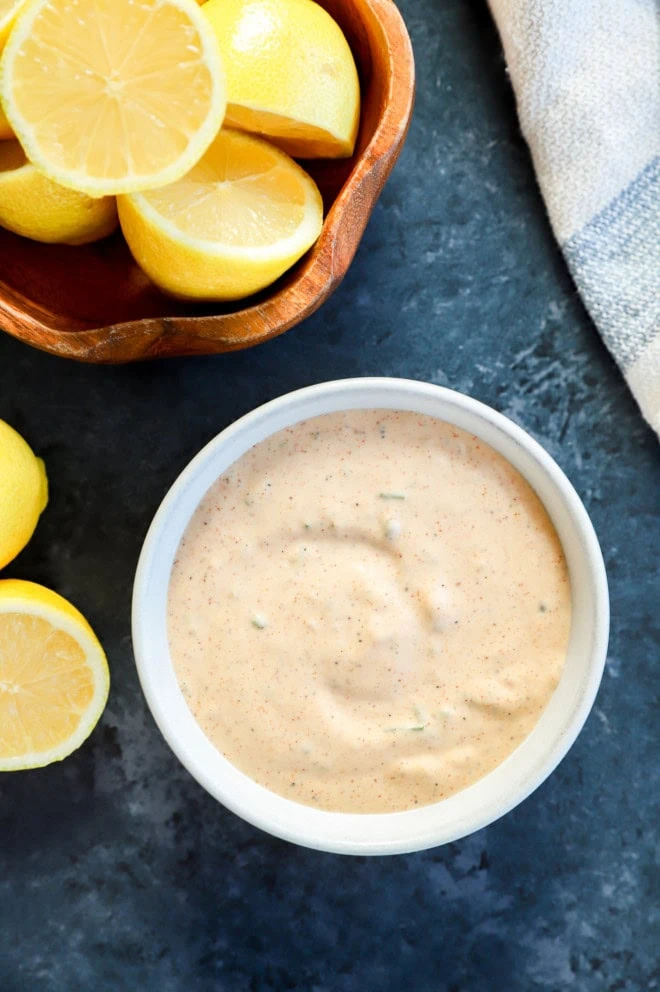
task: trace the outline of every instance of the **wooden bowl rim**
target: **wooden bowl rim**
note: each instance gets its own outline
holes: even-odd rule
[[[189,330],[191,342],[213,342],[215,352],[237,350],[259,344],[283,333],[315,312],[332,293],[347,271],[359,244],[361,231],[352,247],[338,263],[333,243],[340,226],[346,204],[374,170],[380,167],[384,184],[395,163],[408,130],[414,102],[415,86],[414,56],[410,39],[404,20],[393,0],[363,0],[364,6],[371,11],[382,33],[387,60],[385,64],[389,87],[387,99],[371,139],[358,159],[325,218],[322,233],[296,278],[262,301],[228,314],[159,316],[140,318],[109,325],[69,331],[59,330],[23,310],[10,300],[0,297],[0,317],[9,321],[2,329],[21,340],[49,353],[92,363],[117,363],[169,354],[162,343],[174,332]],[[136,355],[115,355],[122,343],[153,337],[152,347],[136,348]],[[257,325],[260,329],[244,339],[235,333],[239,321]],[[366,224],[379,195],[379,190],[362,205]],[[191,346],[190,351],[174,347],[170,354],[192,354],[209,353],[209,349]],[[234,324],[234,333],[230,336],[222,333],[223,324]],[[307,290],[308,298],[302,306],[298,301]],[[292,297],[298,298],[295,310],[291,306]],[[327,244],[331,248],[327,254],[322,251]],[[318,273],[327,270],[320,280]]]

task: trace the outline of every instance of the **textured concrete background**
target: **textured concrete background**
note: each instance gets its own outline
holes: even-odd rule
[[[660,986],[658,910],[658,583],[660,461],[657,446],[581,306],[552,238],[517,124],[498,44],[484,2],[455,0],[403,0],[419,63],[419,99],[409,144],[376,212],[346,283],[319,315],[278,341],[244,354],[114,369],[77,366],[40,354],[0,335],[0,415],[22,430],[47,461],[52,501],[29,548],[6,573],[42,581],[71,598],[88,616],[106,645],[114,678],[109,705],[90,742],[61,766],[0,778],[0,991],[4,992],[152,990],[156,992],[396,992],[409,986],[417,992],[645,992]],[[276,841],[240,821],[206,796],[172,757],[147,712],[136,679],[129,634],[129,604],[134,567],[149,520],[169,484],[199,447],[237,416],[284,391],[323,379],[362,374],[404,375],[453,386],[497,407],[533,433],[561,463],[586,502],[602,542],[611,584],[613,621],[610,657],[596,708],[576,746],[547,784],[503,821],[460,843],[418,855],[369,860],[320,855]]]

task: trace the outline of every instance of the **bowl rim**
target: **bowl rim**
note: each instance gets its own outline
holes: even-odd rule
[[[484,827],[517,806],[547,778],[573,745],[592,707],[604,671],[609,631],[609,598],[603,557],[591,520],[575,489],[552,457],[528,433],[499,412],[473,398],[444,387],[409,379],[366,377],[325,382],[287,393],[249,412],[217,435],[188,463],[168,491],[152,521],[141,552],[135,576],[132,613],[133,646],[140,683],[153,716],[170,747],[195,779],[226,807],[250,823],[282,839],[322,851],[366,855],[407,853],[454,841]],[[244,452],[264,437],[303,419],[338,410],[387,407],[427,413],[471,431],[501,453],[530,481],[549,513],[562,542],[570,571],[574,612],[567,661],[559,686],[532,733],[503,763],[470,787],[436,804],[402,812],[378,814],[336,813],[313,809],[270,792],[239,771],[214,748],[192,716],[179,689],[169,656],[166,627],[166,597],[173,558],[188,521],[211,483]]]
[[[29,312],[20,306],[20,289],[0,297],[0,323],[5,332],[48,353],[89,363],[110,364],[149,358],[234,351],[260,344],[282,334],[314,313],[338,287],[352,262],[373,208],[398,158],[410,126],[415,96],[415,65],[411,41],[403,17],[393,0],[361,0],[380,30],[389,89],[388,98],[368,144],[354,160],[353,167],[326,216],[320,238],[302,261],[297,276],[264,298],[226,314],[169,315],[139,318],[95,327],[68,330],[58,329],[38,315],[39,307]],[[340,237],[346,205],[359,196],[361,212],[359,223],[354,215],[348,228],[353,240],[349,243]],[[132,348],[130,353],[117,357],[117,347]],[[257,329],[246,336],[246,326]],[[299,302],[307,294],[303,306]]]

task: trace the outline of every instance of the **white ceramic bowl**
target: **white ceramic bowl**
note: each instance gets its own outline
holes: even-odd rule
[[[285,395],[246,415],[216,437],[188,465],[167,494],[148,531],[137,569],[133,602],[133,641],[140,681],[154,717],[168,744],[197,781],[224,805],[249,822],[281,838],[324,851],[368,855],[410,852],[454,841],[489,824],[516,806],[545,780],[573,744],[593,704],[605,663],[609,623],[609,605],[606,576],[600,548],[587,512],[571,484],[552,458],[524,431],[496,411],[460,393],[425,383],[398,379],[364,378],[324,383]],[[166,624],[167,589],[174,556],[187,524],[210,485],[248,449],[278,430],[319,414],[358,408],[384,408],[414,411],[447,421],[476,435],[507,458],[533,486],[548,511],[563,545],[572,585],[572,626],[567,658],[561,681],[539,723],[513,754],[487,776],[460,793],[430,806],[391,814],[347,814],[317,810],[276,795],[248,778],[216,750],[194,719],[178,687],[169,652]]]

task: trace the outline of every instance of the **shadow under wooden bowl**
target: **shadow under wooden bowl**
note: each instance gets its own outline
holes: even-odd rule
[[[414,100],[414,61],[407,29],[392,0],[319,0],[344,30],[356,60],[361,82],[362,112],[358,143],[352,160],[303,162],[321,188],[327,215],[319,241],[294,268],[262,294],[236,304],[192,304],[175,301],[159,292],[135,264],[120,234],[93,245],[76,248],[38,244],[0,230],[0,328],[31,345],[61,356],[92,363],[122,363],[153,357],[217,353],[245,348],[277,336],[312,314],[336,289],[352,261],[374,205],[398,157],[408,129]]]

